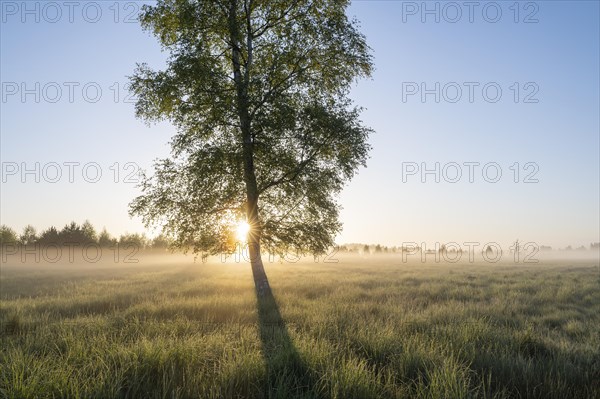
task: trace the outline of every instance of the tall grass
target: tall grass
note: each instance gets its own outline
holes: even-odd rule
[[[548,263],[531,266],[515,265],[406,264],[391,258],[348,258],[339,263],[266,264],[274,296],[273,303],[257,304],[249,266],[243,264],[193,263],[184,259],[155,255],[136,265],[83,264],[71,265],[43,265],[3,264],[0,276],[1,305],[0,396],[8,398],[114,398],[129,397],[160,398],[505,398],[600,398],[600,298],[598,266],[590,262]]]

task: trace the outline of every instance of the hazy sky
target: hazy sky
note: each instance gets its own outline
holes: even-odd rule
[[[375,129],[371,160],[340,196],[344,229],[337,242],[365,242],[398,245],[403,242],[507,242],[517,239],[558,247],[599,242],[599,148],[599,2],[595,1],[485,2],[438,2],[362,1],[353,3],[348,15],[357,17],[374,51],[376,70],[372,80],[360,82],[351,95],[364,108],[363,121]],[[127,204],[138,192],[134,182],[128,182],[127,176],[138,168],[147,169],[155,158],[167,156],[174,129],[166,123],[148,127],[134,117],[133,105],[124,87],[137,61],[160,67],[166,59],[155,39],[141,30],[134,18],[142,2],[17,2],[1,0],[1,147],[2,169],[1,222],[20,230],[28,222],[39,228],[87,220],[116,234],[143,230],[140,220],[128,218]],[[422,176],[423,168],[433,171]]]

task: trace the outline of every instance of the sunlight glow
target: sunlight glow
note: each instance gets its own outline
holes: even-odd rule
[[[237,234],[237,239],[241,242],[246,242],[247,238],[247,236],[250,230],[250,226],[247,222],[243,221],[240,221],[237,226],[236,230]]]

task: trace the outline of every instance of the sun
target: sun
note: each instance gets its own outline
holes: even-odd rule
[[[240,242],[246,242],[248,233],[249,233],[250,229],[250,225],[245,221],[240,221],[237,226],[236,230],[236,234],[237,238]]]

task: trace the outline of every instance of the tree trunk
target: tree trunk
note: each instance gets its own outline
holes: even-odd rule
[[[270,288],[267,276],[266,275],[261,257],[260,250],[260,244],[258,243],[253,244],[249,243],[249,250],[251,262],[251,266],[257,294],[258,297],[264,297],[268,296],[270,292]]]
[[[258,210],[259,193],[254,166],[254,145],[252,133],[248,99],[249,71],[252,61],[252,37],[246,37],[247,53],[244,75],[242,73],[240,59],[241,61],[240,47],[241,39],[239,23],[237,17],[237,0],[232,0],[229,12],[229,31],[232,48],[232,65],[237,97],[237,111],[240,123],[243,152],[244,181],[246,188],[247,206],[246,211],[247,219],[250,229],[248,236],[248,245],[251,264],[257,295],[262,297],[270,293],[270,289],[262,261],[260,249],[261,225]],[[252,31],[249,27],[248,32]]]

